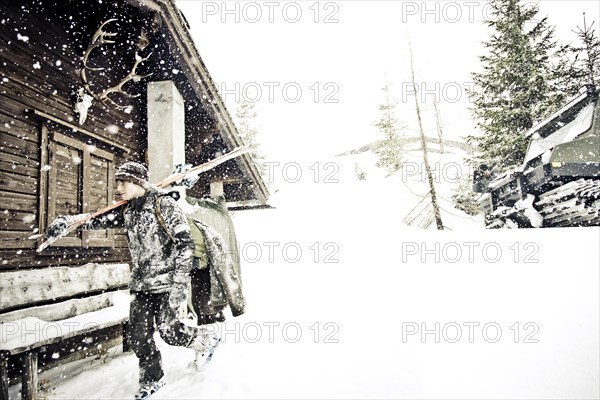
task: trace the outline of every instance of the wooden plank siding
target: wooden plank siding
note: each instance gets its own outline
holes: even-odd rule
[[[237,131],[195,46],[183,18],[174,1],[158,1],[152,0],[101,2],[89,0],[64,0],[60,2],[41,0],[0,0],[2,19],[0,26],[0,233],[0,270],[79,264],[90,262],[116,262],[129,260],[125,231],[76,233],[61,241],[61,247],[50,248],[41,255],[35,253],[36,241],[27,239],[33,232],[45,230],[49,221],[56,215],[92,211],[113,200],[112,176],[116,167],[126,161],[147,162],[147,82],[172,80],[186,101],[186,161],[196,164],[212,158],[218,153],[230,150],[241,143]],[[247,156],[242,156],[201,177],[192,194],[208,195],[211,180],[235,179],[236,184],[226,184],[225,191],[230,200],[256,199],[266,201],[268,191],[256,168]],[[128,81],[120,88],[136,96],[110,94],[120,107],[93,99],[84,124],[79,126],[79,114],[74,111],[78,92],[84,85],[81,74],[83,59],[95,33],[102,23],[113,18],[104,31],[116,33],[115,44],[104,44],[87,55],[88,76],[87,88],[99,94],[104,89],[118,85],[132,70],[136,56],[147,58],[137,66],[136,73],[147,77]],[[59,134],[67,140],[56,140]],[[81,164],[72,163],[80,157]],[[58,171],[52,164],[60,165]]]
[[[3,272],[3,279],[0,283],[0,288],[5,295],[0,298],[0,306],[1,320],[6,321],[8,317],[4,314],[7,310],[14,309],[27,304],[48,302],[55,300],[62,300],[77,296],[114,289],[120,289],[128,284],[130,273],[128,264],[119,264],[101,265],[90,263],[77,268],[64,267],[40,270],[20,270],[8,272]]]
[[[82,60],[82,49],[68,28],[51,16],[38,10],[22,13],[20,2],[0,1],[3,13],[0,29],[0,61],[3,67],[0,71],[0,270],[83,264],[90,262],[121,262],[130,259],[124,229],[73,234],[64,240],[61,246],[38,255],[35,251],[38,242],[26,239],[37,230],[44,230],[55,215],[89,212],[106,205],[113,200],[114,192],[113,177],[115,167],[128,160],[142,161],[145,153],[145,97],[141,96],[133,102],[133,111],[128,112],[94,101],[82,130],[74,131],[73,126],[78,127],[78,114],[74,112],[75,94],[82,83],[79,73]],[[33,115],[25,110],[36,110],[53,117],[51,121],[38,115]],[[80,39],[87,46],[92,36]],[[109,144],[116,143],[130,153]],[[125,123],[131,123],[134,128],[126,129]],[[94,133],[93,138],[84,132]]]

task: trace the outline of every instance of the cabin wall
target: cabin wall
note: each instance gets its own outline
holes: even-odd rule
[[[39,255],[35,252],[38,242],[27,239],[31,234],[44,229],[55,215],[89,212],[113,201],[114,183],[112,177],[114,168],[126,160],[143,161],[146,148],[145,115],[145,93],[133,101],[133,109],[122,110],[94,101],[84,125],[80,125],[74,108],[78,88],[82,87],[80,72],[82,61],[81,43],[91,42],[91,34],[76,41],[71,30],[41,7],[22,2],[0,0],[2,12],[0,19],[0,133],[0,270],[49,266],[82,264],[90,262],[115,262],[129,260],[125,231],[78,233],[64,239],[60,245]]]
[[[56,215],[90,212],[112,202],[114,195],[114,169],[125,161],[148,162],[147,107],[147,84],[151,81],[172,81],[184,99],[185,115],[186,162],[198,165],[240,144],[231,138],[232,122],[211,88],[212,81],[184,29],[176,6],[168,2],[100,2],[93,0],[0,0],[0,219],[0,271],[28,268],[122,262],[130,260],[124,230],[73,233],[42,253],[34,252],[40,241],[27,239],[34,233],[43,232]],[[129,81],[122,88],[137,97],[127,98],[112,93],[110,97],[128,108],[94,100],[84,123],[80,126],[79,115],[74,110],[83,81],[81,73],[84,57],[100,25],[113,18],[103,30],[116,33],[116,46],[97,47],[89,54],[88,65],[97,69],[87,71],[89,88],[97,93],[116,85],[129,73],[136,60],[143,58],[136,71],[142,78]],[[231,160],[200,177],[200,182],[189,193],[196,197],[209,197],[211,181],[223,181],[225,198],[235,201],[254,198],[256,176],[241,166],[241,159]]]

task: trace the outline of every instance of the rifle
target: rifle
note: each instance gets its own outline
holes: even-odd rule
[[[196,176],[213,168],[229,160],[237,157],[251,151],[250,146],[242,146],[236,148],[231,151],[183,172],[173,174],[156,185],[159,188],[164,188],[175,182],[188,178]],[[74,230],[78,228],[93,218],[100,216],[128,203],[128,200],[122,200],[100,209],[81,219],[69,224],[62,234],[56,237],[50,238],[41,243],[36,252],[41,252],[53,243],[60,238],[65,236]],[[29,239],[38,239],[44,236],[42,232],[29,237]]]

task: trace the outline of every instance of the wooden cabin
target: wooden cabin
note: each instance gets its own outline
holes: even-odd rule
[[[1,0],[0,26],[0,241],[0,269],[33,268],[89,262],[119,262],[127,260],[127,246],[123,232],[84,233],[66,238],[52,251],[36,254],[36,242],[28,239],[34,232],[41,231],[59,214],[74,214],[93,211],[113,201],[114,183],[112,177],[115,167],[126,161],[144,162],[149,166],[150,180],[157,182],[170,174],[175,163],[199,164],[242,144],[235,127],[188,32],[186,20],[172,1],[160,0],[61,1],[55,0]],[[212,191],[221,190],[228,201],[265,203],[269,192],[249,156],[242,156],[202,175],[200,181],[187,193],[197,198],[208,197]],[[83,110],[86,102],[92,103],[87,111],[77,112],[77,108]]]
[[[15,314],[34,307],[42,308],[92,295],[105,295],[107,290],[126,288],[127,274],[123,267],[130,260],[124,230],[72,233],[41,253],[35,252],[40,240],[30,239],[33,234],[43,232],[56,215],[91,212],[114,202],[114,169],[127,160],[141,162],[148,166],[151,182],[158,182],[170,175],[177,164],[199,164],[242,145],[237,130],[190,36],[188,23],[173,0],[0,0],[0,323],[32,317],[29,313]],[[198,199],[221,194],[228,202],[265,205],[269,192],[250,156],[243,155],[201,175],[198,183],[187,194]],[[25,355],[24,363],[37,363],[42,356],[34,350]],[[12,354],[0,357],[0,366],[11,366]],[[7,368],[3,368],[1,398],[5,392]],[[25,380],[32,367],[22,369]],[[84,282],[75,288],[75,280]]]

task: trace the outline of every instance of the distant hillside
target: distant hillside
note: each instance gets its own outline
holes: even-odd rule
[[[449,140],[443,140],[445,148],[454,148],[462,150],[469,154],[474,154],[477,150],[477,148],[464,142]],[[355,149],[353,149],[337,155],[338,156],[344,156],[354,154],[360,154],[373,149],[378,142],[376,141]],[[426,142],[437,146],[428,147],[428,151],[435,153],[439,153],[439,140],[436,138],[426,137]],[[412,137],[401,137],[400,140],[403,145],[408,144],[419,143],[421,139],[417,136]]]

